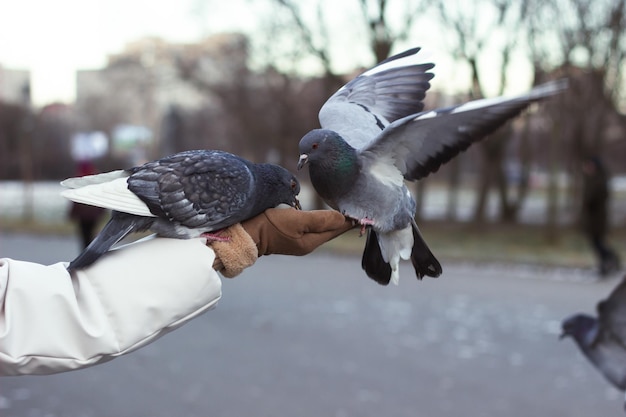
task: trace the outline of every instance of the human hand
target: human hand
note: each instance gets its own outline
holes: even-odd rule
[[[292,209],[280,209],[272,208],[253,218],[228,228],[221,233],[219,237],[226,237],[225,241],[217,241],[209,243],[216,253],[214,268],[227,277],[234,277],[253,264],[260,255],[278,254],[302,256],[308,254],[321,245],[354,227],[352,220],[348,219],[337,211],[326,210],[303,211]]]
[[[350,229],[354,226],[353,221],[334,210],[325,210],[303,211],[292,209],[274,209],[267,210],[258,216],[243,222],[242,226],[255,242],[258,249],[258,255],[280,254],[301,256],[308,254],[324,243],[336,237]]]

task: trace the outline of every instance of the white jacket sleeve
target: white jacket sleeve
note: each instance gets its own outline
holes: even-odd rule
[[[70,275],[66,270],[67,262],[48,266],[4,258],[0,260],[0,375],[51,374],[95,365],[140,348],[215,306],[221,295],[221,279],[213,269],[214,251],[204,244],[204,239],[185,240],[157,238],[125,246],[106,254],[90,267]]]

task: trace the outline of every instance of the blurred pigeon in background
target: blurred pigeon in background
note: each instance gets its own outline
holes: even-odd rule
[[[271,164],[256,164],[230,153],[214,150],[196,150],[183,152],[130,169],[115,171],[97,175],[67,179],[60,184],[71,189],[63,191],[62,195],[73,201],[113,210],[111,218],[91,244],[69,265],[68,270],[83,268],[93,263],[114,244],[130,233],[150,230],[164,237],[187,239],[202,236],[212,239],[220,239],[211,233],[257,215],[270,208],[283,204],[301,208],[297,197],[301,187],[294,175],[280,166]]]
[[[607,299],[597,304],[597,318],[584,314],[576,314],[563,321],[561,338],[568,336],[572,337],[582,352],[603,375],[609,381],[617,388],[622,391],[626,391],[626,275],[620,283],[612,292]]]
[[[389,58],[352,80],[330,97],[318,113],[322,129],[312,130],[302,138],[299,145],[300,156],[298,170],[308,163],[311,181],[318,194],[333,208],[358,221],[364,227],[369,226],[361,265],[368,276],[380,284],[397,283],[399,278],[398,268],[400,259],[411,259],[419,280],[424,276],[438,277],[442,272],[441,266],[424,241],[414,220],[416,204],[404,182],[418,180],[437,170],[443,164],[517,115],[532,103],[561,92],[566,86],[565,80],[544,84],[518,97],[485,99],[431,111],[423,112],[423,100],[434,75],[428,71],[435,66],[430,63],[422,63],[418,58],[419,48],[415,48]]]

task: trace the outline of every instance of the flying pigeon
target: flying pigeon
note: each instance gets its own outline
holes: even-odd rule
[[[626,391],[626,276],[612,292],[607,299],[597,304],[597,318],[584,314],[576,314],[563,321],[561,338],[571,336],[582,352],[603,375],[610,382],[621,391]]]
[[[424,276],[437,277],[443,272],[441,266],[424,241],[414,220],[416,204],[404,182],[418,180],[428,175],[475,142],[485,137],[534,102],[556,94],[565,88],[566,81],[547,83],[517,97],[485,99],[431,111],[423,112],[423,100],[434,75],[430,71],[435,64],[420,62],[418,55],[420,48],[414,48],[389,58],[349,82],[328,99],[319,112],[319,120],[322,128],[310,131],[300,140],[298,170],[308,163],[311,182],[316,191],[329,206],[356,220],[368,231],[361,265],[368,276],[382,285],[399,282],[399,259],[411,259],[418,279]]]
[[[278,165],[253,163],[233,154],[216,150],[192,150],[178,153],[137,167],[95,175],[67,179],[60,184],[71,189],[63,191],[62,195],[73,201],[113,210],[111,218],[103,229],[83,252],[69,264],[68,271],[83,268],[94,262],[113,245],[130,233],[150,230],[164,237],[187,239],[202,236],[215,240],[221,239],[214,232],[259,214],[269,208],[284,204],[300,208],[297,196],[300,190],[299,182],[293,174]]]

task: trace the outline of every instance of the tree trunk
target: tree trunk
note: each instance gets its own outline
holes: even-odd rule
[[[460,178],[460,160],[459,162],[460,155],[450,161],[448,164],[449,169],[450,169],[448,177],[448,195],[446,211],[446,219],[450,221],[454,221],[457,219]]]
[[[558,172],[558,156],[557,158],[559,139],[563,132],[559,127],[560,123],[555,123],[551,134],[548,138],[548,157],[547,159],[548,181],[546,193],[547,202],[546,209],[546,239],[548,243],[555,244],[559,240],[558,209],[558,184],[557,180]],[[562,122],[562,115],[560,118],[559,122]]]
[[[488,138],[479,145],[482,150],[483,159],[481,173],[479,183],[477,202],[474,211],[473,218],[473,222],[477,224],[484,223],[487,219],[487,207],[489,192],[493,181],[502,181],[503,176],[501,167],[503,150],[502,142],[497,136]]]

